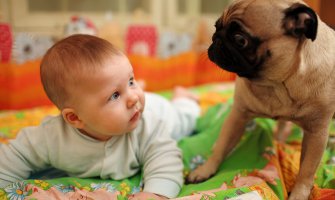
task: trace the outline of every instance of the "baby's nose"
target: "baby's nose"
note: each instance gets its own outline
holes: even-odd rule
[[[134,94],[130,94],[128,98],[127,104],[128,108],[130,108],[136,105],[139,100],[139,99],[138,95]]]

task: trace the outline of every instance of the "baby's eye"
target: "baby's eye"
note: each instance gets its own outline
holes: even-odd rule
[[[120,96],[119,92],[114,92],[110,98],[110,100],[117,100]]]
[[[128,86],[131,86],[135,85],[135,81],[133,77],[131,78],[130,79],[128,84],[130,85]]]

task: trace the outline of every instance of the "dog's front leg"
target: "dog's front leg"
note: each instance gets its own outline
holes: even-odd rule
[[[314,127],[312,131],[304,129],[304,133],[301,152],[299,173],[298,173],[295,184],[293,188],[289,197],[289,200],[308,200],[314,181],[314,176],[316,172],[318,166],[323,154],[327,142],[328,132],[327,124],[326,127],[322,127],[316,132]]]
[[[239,141],[244,132],[246,123],[251,119],[247,118],[245,114],[241,112],[234,105],[231,112],[228,115],[222,126],[220,134],[214,146],[212,155],[208,159],[205,163],[197,168],[188,175],[187,181],[194,183],[201,182],[208,179],[211,176],[216,173],[219,166],[225,157],[236,145]]]

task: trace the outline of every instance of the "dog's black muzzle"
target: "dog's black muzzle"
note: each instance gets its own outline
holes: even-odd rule
[[[241,30],[240,25],[233,22],[225,29],[221,27],[213,34],[212,41],[213,41],[208,50],[208,55],[210,60],[216,64],[221,68],[230,72],[236,73],[238,76],[248,78],[256,78],[263,60],[258,58],[257,57],[257,49],[260,43],[257,38],[253,38],[249,35]]]

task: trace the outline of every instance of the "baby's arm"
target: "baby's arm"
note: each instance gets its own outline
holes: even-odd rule
[[[143,175],[144,187],[143,192],[146,192],[155,194],[169,198],[173,198],[177,196],[183,184],[183,166],[181,153],[174,140],[170,137],[170,133],[167,132],[166,123],[154,116],[148,115],[145,120],[142,137],[139,137],[140,143],[140,152],[139,157],[140,161],[143,166]]]
[[[42,142],[38,134],[35,134],[33,131],[37,128],[32,127],[21,130],[16,139],[10,141],[8,144],[4,144],[0,146],[0,188],[2,188],[13,182],[26,179],[30,176],[31,172],[46,165],[42,158],[42,153],[46,154],[46,149],[43,153],[39,151],[45,143]]]

